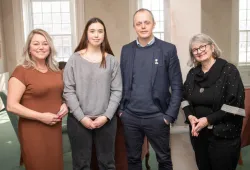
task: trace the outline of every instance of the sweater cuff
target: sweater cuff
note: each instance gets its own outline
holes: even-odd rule
[[[183,108],[183,110],[185,114],[186,119],[185,122],[186,123],[190,124],[188,117],[189,115],[193,115],[192,111],[191,110],[190,106],[187,106]]]
[[[112,119],[116,111],[116,109],[111,107],[108,107],[108,108],[103,115],[106,116],[110,121]]]
[[[84,114],[79,106],[77,109],[73,111],[73,114],[75,118],[79,121],[80,121],[84,118]]]
[[[191,110],[190,106],[186,106],[188,107],[184,107],[183,110],[187,119],[188,119],[189,114],[190,115],[194,115],[193,114]]]

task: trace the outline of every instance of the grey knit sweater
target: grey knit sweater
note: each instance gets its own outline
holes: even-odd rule
[[[64,91],[63,96],[66,101],[67,106],[70,108],[70,111],[79,122],[84,116],[95,117],[102,115],[106,116],[107,118],[111,119],[116,111],[122,96],[122,84],[120,67],[118,62],[114,56],[110,55],[106,55],[106,68],[101,68],[99,63],[92,63],[88,61],[81,57],[79,53],[74,53],[68,61],[64,70],[63,78],[64,80]]]

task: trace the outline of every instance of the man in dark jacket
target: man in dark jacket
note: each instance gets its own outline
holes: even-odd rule
[[[142,170],[142,166],[141,157],[143,140],[146,135],[152,147],[155,151],[157,156],[157,160],[159,164],[158,169],[161,170],[173,170],[169,143],[170,133],[170,123],[173,123],[177,117],[182,97],[182,78],[179,61],[177,54],[176,47],[172,44],[165,42],[154,37],[153,32],[155,24],[154,18],[151,11],[144,9],[139,9],[134,15],[133,25],[138,37],[136,40],[127,45],[123,46],[121,54],[121,68],[123,83],[123,95],[120,107],[119,115],[123,123],[126,143],[128,160],[128,170]]]

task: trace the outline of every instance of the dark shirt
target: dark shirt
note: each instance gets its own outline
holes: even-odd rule
[[[213,113],[212,106],[213,108],[214,96],[215,88],[215,84],[214,84],[210,87],[204,88],[200,87],[197,85],[195,85],[193,92],[189,99],[189,100],[193,105],[194,112],[193,114],[198,118],[205,117]]]
[[[150,114],[159,113],[160,109],[154,104],[152,97],[152,87],[151,83],[152,75],[152,65],[157,63],[153,60],[153,56],[156,49],[155,43],[152,44],[152,45],[144,47],[137,47],[136,50],[134,62],[133,74],[132,87],[131,98],[127,108],[129,111],[139,116],[152,115]]]

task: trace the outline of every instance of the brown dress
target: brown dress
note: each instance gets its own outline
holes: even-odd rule
[[[18,129],[19,137],[21,148],[21,161],[23,160],[26,170],[63,170],[63,162],[61,122],[53,126],[47,125],[39,121],[27,119],[20,117],[19,122]],[[11,76],[16,78],[22,82],[26,87],[26,89],[21,99],[20,103],[24,106],[28,108],[42,113],[46,112],[50,112],[56,114],[60,109],[62,102],[63,83],[62,76],[62,72],[54,72],[50,70],[46,73],[42,73],[33,68],[25,68],[21,66],[18,66]]]

